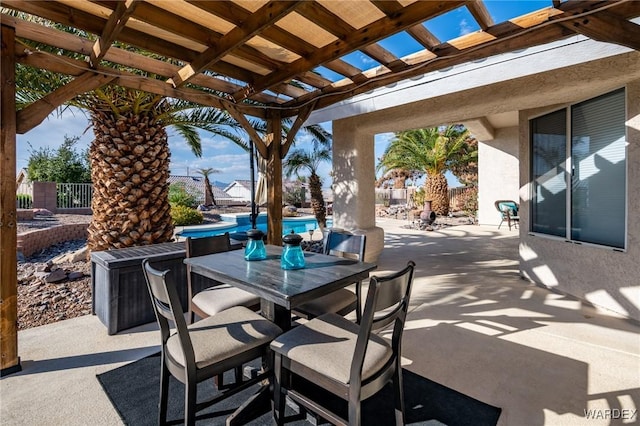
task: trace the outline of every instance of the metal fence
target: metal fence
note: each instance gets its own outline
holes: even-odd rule
[[[90,208],[93,191],[91,183],[58,183],[56,187],[57,208],[64,209],[72,209],[76,208],[81,209]],[[408,201],[416,191],[415,187],[401,189],[393,189],[375,188],[376,204],[393,205],[406,205]],[[24,182],[18,185],[16,192],[17,196],[17,209],[29,209],[33,208],[33,182]],[[463,187],[449,188],[450,205],[453,209],[457,206],[457,202],[460,196],[465,192],[466,188]],[[232,198],[228,198],[216,197],[216,204],[221,205],[231,205],[238,204],[238,201]],[[199,203],[204,202],[204,194],[193,194]],[[412,206],[419,208],[420,206]]]
[[[458,201],[468,189],[469,188],[463,187],[457,187],[455,188],[450,188],[449,191],[449,198],[450,208],[456,209],[460,206]]]
[[[407,203],[412,201],[412,195],[416,192],[417,188],[413,187],[401,189],[381,188],[375,188],[376,202],[378,204],[384,204],[385,206],[402,205],[406,205]],[[457,187],[455,188],[450,188],[449,191],[450,206],[454,209],[458,206],[458,201],[468,188],[464,187]],[[422,208],[422,206],[411,206],[411,208]]]
[[[393,205],[405,205],[414,193],[416,192],[417,188],[413,187],[400,189],[386,188],[376,188],[375,191],[376,200],[376,204],[382,204],[390,206]]]
[[[90,208],[92,199],[93,192],[92,183],[59,183],[56,185],[57,193],[57,208],[63,209],[86,208]]]

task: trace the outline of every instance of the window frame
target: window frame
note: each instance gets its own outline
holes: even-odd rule
[[[535,236],[563,242],[567,242],[577,245],[599,248],[619,252],[626,252],[628,248],[628,229],[629,181],[629,134],[629,130],[626,124],[628,120],[628,91],[625,85],[591,97],[567,104],[559,108],[551,109],[529,117],[528,121],[529,155],[529,179],[530,183],[528,191],[529,203],[528,209],[529,217],[527,234],[531,236]],[[624,230],[623,247],[617,247],[572,239],[572,200],[573,194],[572,179],[573,175],[572,140],[572,109],[576,106],[605,95],[613,93],[623,89],[624,104],[625,172],[624,215]],[[565,110],[565,133],[566,139],[563,180],[567,189],[567,194],[565,198],[565,237],[532,230],[533,226],[533,213],[536,188],[534,184],[533,125],[534,120],[562,110]]]

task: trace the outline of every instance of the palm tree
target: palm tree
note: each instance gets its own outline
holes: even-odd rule
[[[72,99],[66,104],[88,111],[95,138],[92,142],[89,150],[93,191],[92,207],[93,215],[88,231],[88,250],[95,251],[165,242],[173,239],[173,223],[168,202],[169,152],[167,128],[171,127],[184,138],[196,156],[202,156],[201,140],[196,128],[220,135],[240,144],[240,137],[229,130],[240,127],[226,112],[211,108],[206,108],[181,100],[170,99],[140,91],[113,86],[106,86]],[[18,67],[16,85],[18,98],[24,106],[64,84],[65,80],[44,71],[38,75],[38,90],[31,84],[32,72],[25,67]]]
[[[172,126],[185,140],[197,157],[202,154],[200,137],[195,128],[204,129],[234,140],[239,137],[230,133],[225,126],[236,126],[235,121],[221,111],[197,106],[184,101],[171,100],[144,92],[108,86],[76,99],[73,104],[89,110],[95,138],[90,147],[93,193],[92,207],[93,215],[89,228],[88,247],[90,251],[136,246],[170,241],[173,237],[173,222],[168,201],[169,153],[167,127]]]
[[[426,199],[431,201],[432,210],[441,215],[446,215],[449,211],[448,183],[444,173],[458,164],[471,161],[472,158],[477,158],[477,150],[470,149],[468,145],[469,132],[462,126],[458,125],[452,125],[445,127],[436,127],[398,132],[385,151],[377,167],[386,173],[392,170],[408,170],[426,173],[425,189]]]
[[[406,188],[406,181],[409,179],[413,179],[417,178],[419,174],[408,170],[400,169],[393,169],[384,174],[383,176],[376,180],[376,188],[384,187],[388,187],[389,181],[393,181],[392,188],[395,189],[402,189]]]
[[[221,171],[213,168],[202,168],[197,170],[198,173],[203,176],[205,180],[205,184],[206,198],[212,201],[213,206],[217,206],[215,198],[213,192],[211,183],[209,178],[209,174],[218,173]]]
[[[196,129],[201,129],[227,138],[238,144],[242,143],[241,138],[229,130],[240,127],[226,112],[181,100],[169,99],[141,91],[108,85],[76,97],[67,102],[65,106],[73,106],[88,111],[95,136],[89,149],[93,190],[92,210],[93,216],[89,228],[88,247],[91,251],[165,242],[173,239],[173,225],[168,200],[169,154],[167,128],[171,127],[184,138],[196,156],[202,156],[201,139]],[[19,110],[71,81],[72,77],[19,64],[16,69],[16,105]],[[82,55],[58,50],[44,44],[26,42],[34,49],[84,60]],[[63,31],[75,31],[69,28],[58,26]]]
[[[309,151],[299,148],[291,151],[285,159],[283,163],[284,174],[289,178],[295,173],[298,177],[302,171],[306,171],[310,174],[308,179],[311,201],[311,206],[319,226],[322,229],[326,228],[326,209],[324,199],[322,192],[322,180],[317,173],[319,167],[322,162],[331,162],[331,152],[330,135],[325,133],[329,140],[324,141],[314,138],[313,149]]]

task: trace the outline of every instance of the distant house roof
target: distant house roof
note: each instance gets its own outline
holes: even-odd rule
[[[249,180],[235,180],[229,184],[225,189],[224,187],[224,191],[228,191],[231,188],[235,186],[240,186],[248,190],[251,190],[251,181]]]
[[[168,178],[169,184],[184,183],[185,189],[188,193],[193,195],[197,198],[199,202],[204,202],[205,194],[205,184],[204,177],[196,176],[191,176],[172,175]],[[225,191],[218,187],[212,185],[213,196],[217,199],[227,199],[232,198]]]
[[[184,185],[186,191],[190,194],[197,198],[198,202],[200,203],[204,202],[204,192],[205,188],[204,183],[204,177],[189,176],[171,175],[168,179],[169,184],[180,184]]]
[[[17,174],[16,181],[17,185],[18,184],[29,182],[27,172],[23,167],[22,170],[21,168]]]
[[[212,185],[212,189],[214,198],[217,199],[226,199],[231,198],[222,188]]]

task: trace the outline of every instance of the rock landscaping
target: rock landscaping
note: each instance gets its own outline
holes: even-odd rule
[[[24,329],[38,326],[91,313],[91,288],[90,263],[86,259],[86,240],[74,240],[63,243],[56,244],[18,263],[17,267],[18,279],[18,329]]]

